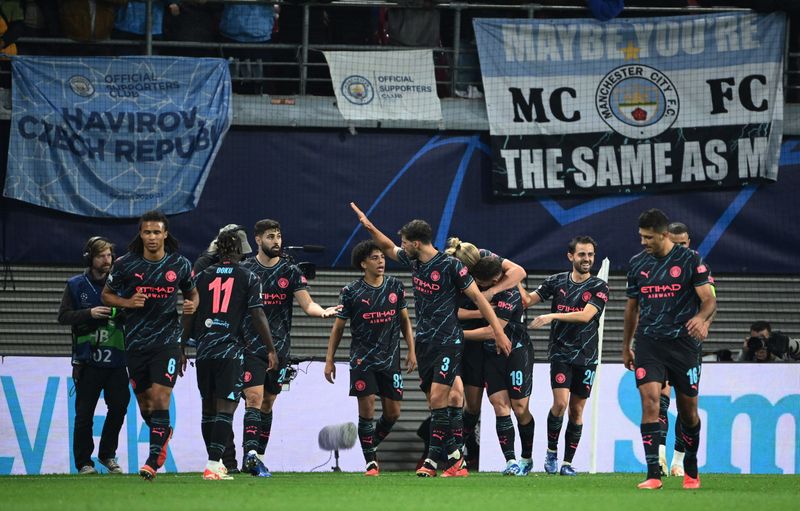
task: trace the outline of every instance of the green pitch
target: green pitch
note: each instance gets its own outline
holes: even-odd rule
[[[289,474],[279,473],[268,479],[258,479],[239,474],[234,481],[203,481],[199,474],[159,474],[154,482],[145,482],[137,476],[0,476],[0,493],[3,510],[54,510],[153,511],[163,509],[173,510],[262,511],[280,509],[313,509],[358,511],[406,509],[410,510],[553,511],[590,511],[613,510],[631,511],[746,510],[767,509],[771,511],[797,508],[800,491],[800,476],[730,475],[705,474],[701,476],[703,489],[695,491],[683,490],[679,478],[667,478],[663,489],[658,491],[639,491],[634,486],[643,479],[641,474],[581,475],[575,478],[534,474],[524,478],[504,477],[498,474],[473,474],[465,479],[423,479],[404,473],[383,473],[379,478],[367,478],[359,474]]]

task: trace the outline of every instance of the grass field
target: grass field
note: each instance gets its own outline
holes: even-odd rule
[[[407,509],[412,510],[553,510],[582,511],[619,510],[686,511],[691,509],[714,510],[796,510],[800,501],[800,476],[702,474],[703,489],[692,491],[683,490],[679,478],[667,478],[663,489],[658,491],[639,491],[634,487],[642,478],[642,474],[623,474],[581,475],[576,478],[532,474],[526,478],[504,477],[497,474],[472,474],[466,479],[419,479],[411,473],[383,473],[379,478],[367,478],[359,474],[288,474],[279,473],[268,479],[258,479],[239,474],[234,481],[203,481],[199,474],[160,474],[154,482],[145,482],[137,476],[0,476],[0,510],[130,510],[153,511],[163,509],[176,510],[271,511],[276,509],[377,510]]]

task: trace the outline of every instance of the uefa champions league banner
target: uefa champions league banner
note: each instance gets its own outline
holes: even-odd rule
[[[699,406],[702,427],[699,457],[700,471],[726,473],[800,473],[800,364],[737,364],[706,364],[703,368]],[[76,473],[71,450],[74,418],[74,395],[68,358],[6,357],[0,367],[0,474]],[[272,433],[267,452],[268,467],[276,471],[328,471],[330,453],[317,448],[318,433],[323,427],[356,421],[357,401],[348,395],[347,363],[339,364],[335,386],[324,381],[322,362],[301,364],[299,374],[276,402]],[[596,450],[598,472],[645,472],[639,425],[642,412],[633,374],[618,364],[600,366],[584,415],[583,436],[573,463],[580,472],[589,470],[592,451]],[[177,381],[170,410],[175,431],[165,468],[169,472],[200,472],[207,461],[200,430],[201,406],[194,369],[190,367],[185,376]],[[135,474],[147,458],[149,435],[132,395],[117,454],[124,471]],[[535,365],[531,410],[538,425],[534,439],[534,471],[541,471],[546,444],[546,417],[552,401],[547,363]],[[500,472],[506,465],[496,436],[493,409],[485,397],[482,408],[480,471]],[[340,465],[344,471],[363,471],[364,461],[357,443],[352,449],[340,451]],[[101,399],[94,414],[94,441],[98,443],[106,411]],[[672,453],[676,415],[674,398],[670,410],[670,431],[667,442],[668,458]],[[243,406],[240,402],[234,421],[236,444],[240,444]],[[591,429],[597,421],[597,444],[593,448]],[[598,417],[593,417],[593,400],[597,400]],[[563,455],[563,438],[558,451]]]
[[[69,358],[19,357],[5,357],[0,369],[0,475],[17,474],[77,473],[72,452],[75,396]],[[274,406],[274,417],[271,437],[266,454],[267,464],[272,471],[307,472],[313,469],[326,473],[333,464],[332,453],[318,449],[318,434],[323,427],[358,421],[357,401],[349,396],[348,364],[338,364],[338,374],[343,375],[333,386],[324,379],[322,362],[300,363],[297,377],[284,389]],[[189,366],[185,376],[177,380],[170,407],[171,423],[175,430],[164,469],[168,472],[201,472],[206,465],[207,457],[200,428],[201,404],[194,367]],[[141,418],[135,399],[131,393],[131,399],[120,435],[117,456],[124,473],[137,473],[149,454],[149,430]],[[363,457],[357,443],[354,448],[340,451],[339,463],[343,471],[363,471]],[[93,427],[94,443],[98,445],[107,410],[101,397],[96,408]],[[234,430],[238,461],[242,460],[241,440],[244,403],[240,402],[234,417]],[[93,455],[96,467],[100,470],[96,449]]]
[[[701,473],[749,473],[800,474],[800,364],[784,363],[760,364],[745,363],[723,364],[716,363],[703,365],[698,408],[702,424],[698,463]],[[640,398],[633,372],[624,368],[621,363],[602,364],[596,374],[592,393],[584,409],[582,436],[572,465],[580,472],[589,472],[594,449],[597,472],[647,472],[640,432],[641,412]],[[533,447],[534,469],[541,472],[547,444],[546,418],[552,403],[548,364],[541,363],[534,366],[534,377],[530,408],[537,424]],[[480,471],[501,471],[506,465],[494,427],[494,411],[485,396],[481,412]],[[668,464],[672,460],[677,411],[673,392],[669,412],[669,431],[666,445]],[[564,452],[563,429],[558,445],[560,461]],[[597,426],[596,445],[592,445],[592,429]]]
[[[442,121],[441,105],[437,93],[432,50],[403,50],[372,52],[324,51],[329,66],[339,111],[346,120],[405,120]]]
[[[506,19],[474,19],[491,133],[493,158],[492,182],[495,195],[518,196],[626,193],[743,186],[752,182],[777,181],[783,122],[783,78],[786,20],[781,12],[767,15],[728,13],[677,17],[622,19],[605,22],[577,19],[518,20]]]
[[[172,57],[153,57],[89,58],[24,57],[13,59],[13,104],[5,196],[42,206],[84,216],[137,217],[147,210],[160,209],[169,215],[193,210],[199,201],[206,179],[232,119],[230,75],[227,62],[221,59],[196,59]]]

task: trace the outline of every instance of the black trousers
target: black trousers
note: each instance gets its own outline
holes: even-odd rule
[[[86,465],[94,466],[91,456],[94,449],[93,432],[93,417],[102,390],[108,410],[101,436],[98,455],[99,459],[115,458],[119,436],[130,399],[127,371],[124,367],[110,369],[87,366],[83,367],[80,377],[76,385],[75,415],[73,449],[75,465],[78,470]]]

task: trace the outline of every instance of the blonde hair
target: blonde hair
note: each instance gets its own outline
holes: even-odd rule
[[[447,242],[448,247],[444,250],[446,254],[456,258],[469,268],[472,268],[481,258],[480,252],[474,244],[466,242],[462,242],[458,237],[450,237]]]

